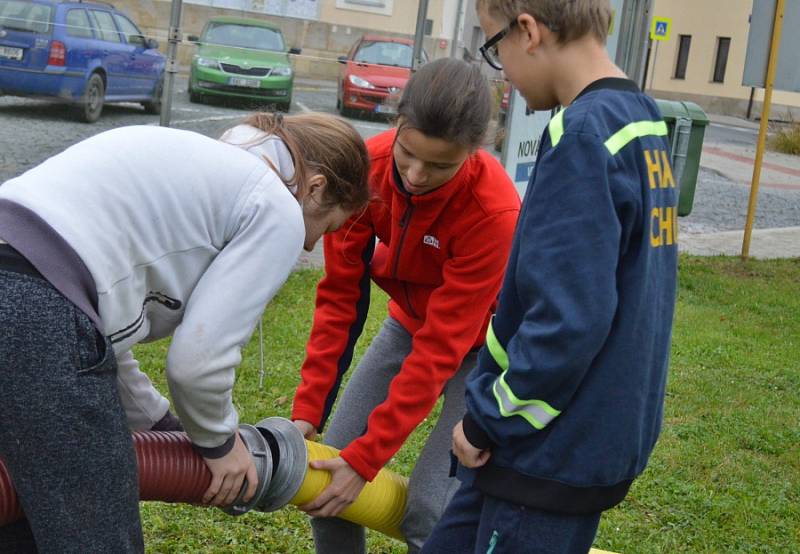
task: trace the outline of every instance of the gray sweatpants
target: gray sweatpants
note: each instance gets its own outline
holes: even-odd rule
[[[401,526],[411,553],[418,552],[460,484],[454,477],[449,477],[452,429],[464,415],[464,389],[466,376],[476,363],[477,355],[471,352],[465,358],[460,368],[444,389],[444,401],[440,416],[419,457],[410,477],[406,512]],[[370,345],[347,385],[324,438],[324,443],[342,449],[365,432],[369,415],[386,398],[391,381],[397,375],[404,360],[411,350],[412,336],[392,317],[386,319],[381,330]],[[363,527],[337,518],[315,518],[311,521],[317,554],[356,554],[365,552],[365,535]]]
[[[99,334],[89,318],[40,277],[0,269],[0,438],[0,457],[6,463],[27,519],[8,526],[0,527],[0,552],[81,553],[116,553],[143,552],[144,548],[138,506],[138,480],[134,448],[116,388],[116,361],[110,342]]]

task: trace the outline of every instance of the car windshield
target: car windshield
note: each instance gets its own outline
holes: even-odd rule
[[[202,42],[219,45],[251,49],[278,51],[285,51],[283,38],[280,32],[272,29],[258,26],[233,23],[211,23],[205,32]]]
[[[354,61],[360,63],[376,64],[409,68],[412,66],[413,50],[411,45],[395,42],[369,41],[364,41],[359,48],[354,57]]]
[[[35,3],[28,0],[0,0],[0,26],[6,29],[10,29],[40,33],[49,33],[52,13],[52,7],[47,5]]]

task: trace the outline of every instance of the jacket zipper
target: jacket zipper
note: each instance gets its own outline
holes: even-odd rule
[[[399,223],[402,230],[396,251],[395,267],[393,274],[393,278],[397,278],[399,263],[401,252],[406,236],[409,224],[408,225],[414,209],[414,205],[411,201],[411,196],[407,195],[407,205],[406,210]]]
[[[414,207],[413,203],[411,201],[411,195],[406,195],[407,205],[406,209],[399,223],[402,230],[396,253],[395,266],[393,275],[393,279],[397,279],[401,251],[405,240],[409,225],[410,220],[413,213]],[[418,315],[415,311],[412,305],[407,283],[403,280],[403,286],[407,305],[412,314],[415,318],[419,319]]]
[[[181,309],[182,303],[180,300],[174,299],[162,293],[158,292],[150,291],[146,297],[144,304],[150,301],[155,301],[173,311]]]

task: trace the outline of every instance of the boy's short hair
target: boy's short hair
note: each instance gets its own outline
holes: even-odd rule
[[[477,9],[485,7],[491,16],[500,20],[504,19],[510,22],[523,13],[527,13],[548,26],[557,36],[559,42],[564,43],[578,39],[588,34],[592,35],[605,45],[608,34],[612,15],[609,0],[477,0]]]

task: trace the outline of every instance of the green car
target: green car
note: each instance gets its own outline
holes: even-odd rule
[[[197,43],[197,51],[192,61],[189,85],[189,93],[191,102],[199,102],[206,96],[220,96],[258,101],[262,104],[274,104],[279,110],[288,111],[291,104],[294,77],[288,54],[300,54],[300,49],[287,49],[280,28],[262,20],[232,17],[216,17],[207,22],[200,37],[189,36],[189,40]]]

